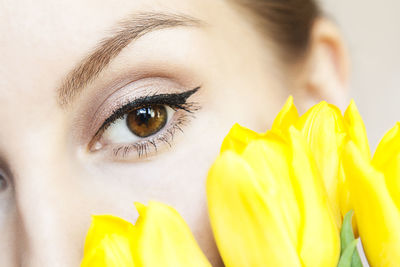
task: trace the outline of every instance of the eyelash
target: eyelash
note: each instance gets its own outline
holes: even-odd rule
[[[91,148],[96,141],[100,140],[105,131],[115,122],[119,119],[123,118],[123,116],[136,109],[154,105],[163,105],[171,107],[175,112],[171,121],[158,132],[153,135],[138,142],[130,144],[126,144],[120,145],[112,149],[114,157],[120,157],[125,158],[130,155],[131,151],[136,150],[138,158],[147,157],[151,145],[157,153],[158,143],[162,142],[167,144],[171,147],[171,143],[177,130],[183,132],[182,126],[185,126],[189,121],[189,119],[194,117],[194,112],[200,108],[197,102],[187,102],[188,98],[197,92],[200,88],[200,86],[182,93],[170,94],[154,94],[138,98],[113,111],[111,115],[106,119],[97,131],[89,145]],[[184,111],[177,116],[176,115],[180,110]]]

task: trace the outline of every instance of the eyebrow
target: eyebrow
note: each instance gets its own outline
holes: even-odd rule
[[[131,18],[121,21],[112,32],[111,36],[100,41],[93,51],[81,60],[67,75],[58,89],[57,92],[58,103],[63,107],[68,106],[80,93],[85,87],[96,78],[107,65],[127,46],[133,41],[138,39],[148,33],[156,30],[174,27],[185,26],[197,26],[201,24],[200,20],[194,18],[186,15],[161,13],[139,13]]]

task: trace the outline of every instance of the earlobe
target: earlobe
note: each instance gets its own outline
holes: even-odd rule
[[[310,40],[310,47],[309,52],[305,61],[305,67],[302,71],[302,83],[303,91],[302,95],[307,98],[303,102],[308,106],[320,101],[325,100],[342,108],[345,104],[348,88],[349,64],[348,55],[340,33],[335,25],[326,19],[320,17],[314,24]]]

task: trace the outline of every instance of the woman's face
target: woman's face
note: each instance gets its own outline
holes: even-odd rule
[[[146,203],[152,199],[169,204],[181,214],[190,227],[203,250],[214,263],[219,262],[208,221],[205,191],[205,181],[208,169],[218,154],[220,144],[232,125],[236,122],[259,131],[266,130],[287,96],[285,74],[267,38],[258,33],[238,10],[228,1],[163,0],[107,1],[10,1],[2,0],[0,4],[0,56],[0,229],[0,266],[79,266],[86,232],[90,224],[92,214],[113,214],[134,222],[138,216],[132,202]]]

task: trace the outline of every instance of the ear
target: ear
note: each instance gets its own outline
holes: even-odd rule
[[[338,106],[343,109],[347,98],[349,70],[349,64],[348,55],[342,38],[336,26],[331,22],[324,18],[319,18],[314,23],[311,35],[309,51],[304,61],[300,70],[300,82],[299,86],[301,91],[300,96],[300,109],[306,109],[320,101],[325,100]]]

